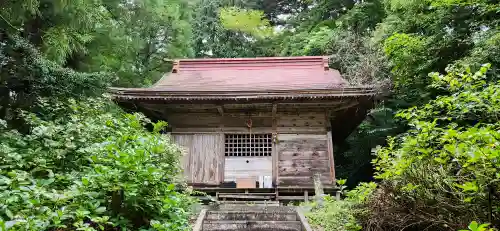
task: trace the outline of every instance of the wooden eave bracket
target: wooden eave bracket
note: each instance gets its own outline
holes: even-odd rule
[[[330,112],[336,112],[345,110],[355,106],[359,105],[359,102],[356,100],[354,100],[342,106],[335,108],[331,109]]]
[[[218,113],[219,111],[220,116],[224,116],[224,110],[222,105],[218,105],[217,107]]]
[[[277,110],[277,106],[279,106],[275,103],[273,103],[272,108],[272,116],[274,120],[276,118]]]

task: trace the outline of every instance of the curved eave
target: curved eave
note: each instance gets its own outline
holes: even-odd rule
[[[175,92],[149,89],[111,88],[110,92],[113,98],[118,101],[190,101],[204,101],[209,100],[214,101],[240,101],[263,100],[275,100],[280,99],[284,100],[307,99],[318,99],[341,98],[347,97],[351,98],[375,96],[377,93],[375,89],[370,87],[347,87],[343,88],[319,90],[315,89],[311,90],[284,90],[262,91],[246,91],[230,92],[232,91],[216,92],[203,91],[197,92],[192,91],[188,92]]]

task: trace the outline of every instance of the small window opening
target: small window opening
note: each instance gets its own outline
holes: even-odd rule
[[[267,156],[271,156],[272,152],[272,134],[225,134],[225,156],[236,157],[250,157],[248,156],[256,157],[260,156],[264,157]]]

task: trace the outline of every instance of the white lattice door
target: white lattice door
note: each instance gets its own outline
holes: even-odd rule
[[[235,181],[239,178],[256,178],[254,180],[259,181],[259,187],[272,187],[262,179],[272,179],[272,134],[266,134],[225,134],[225,157],[224,180],[225,182]]]

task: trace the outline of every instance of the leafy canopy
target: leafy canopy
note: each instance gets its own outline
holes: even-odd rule
[[[79,102],[70,100],[66,103],[48,103],[51,120],[45,120],[31,113],[23,114],[32,127],[30,133],[24,135],[14,130],[7,128],[4,120],[0,120],[0,194],[0,222],[11,230],[113,230],[114,226],[123,230],[188,230],[189,206],[194,202],[184,190],[179,167],[180,151],[167,137],[159,133],[166,124],[162,122],[152,124],[153,132],[147,131],[144,126],[152,123],[140,114],[126,114],[114,108],[104,99],[98,98]]]
[[[500,170],[497,163],[500,159],[500,131],[499,115],[500,109],[500,82],[490,80],[497,78],[487,74],[490,64],[484,66],[477,72],[473,72],[469,69],[462,70],[450,69],[446,75],[431,73],[431,87],[447,93],[424,105],[401,111],[397,116],[409,122],[410,128],[408,132],[388,140],[388,146],[377,150],[374,163],[378,172],[377,178],[381,179],[399,195],[394,199],[402,203],[414,204],[420,209],[434,208],[434,213],[448,215],[443,222],[450,227],[458,228],[466,226],[461,222],[470,220],[487,221],[489,214],[486,208],[491,207],[494,211],[500,208],[498,201],[491,203],[488,198],[492,196],[490,192],[497,192],[500,188]],[[422,223],[432,224],[439,221],[424,216]],[[499,214],[493,213],[495,217]]]
[[[220,9],[220,18],[223,26],[228,29],[232,30],[241,31],[249,34],[260,39],[269,37],[273,35],[273,29],[274,28],[270,27],[270,22],[264,18],[264,15],[262,11],[242,9],[235,7],[228,7]]]

